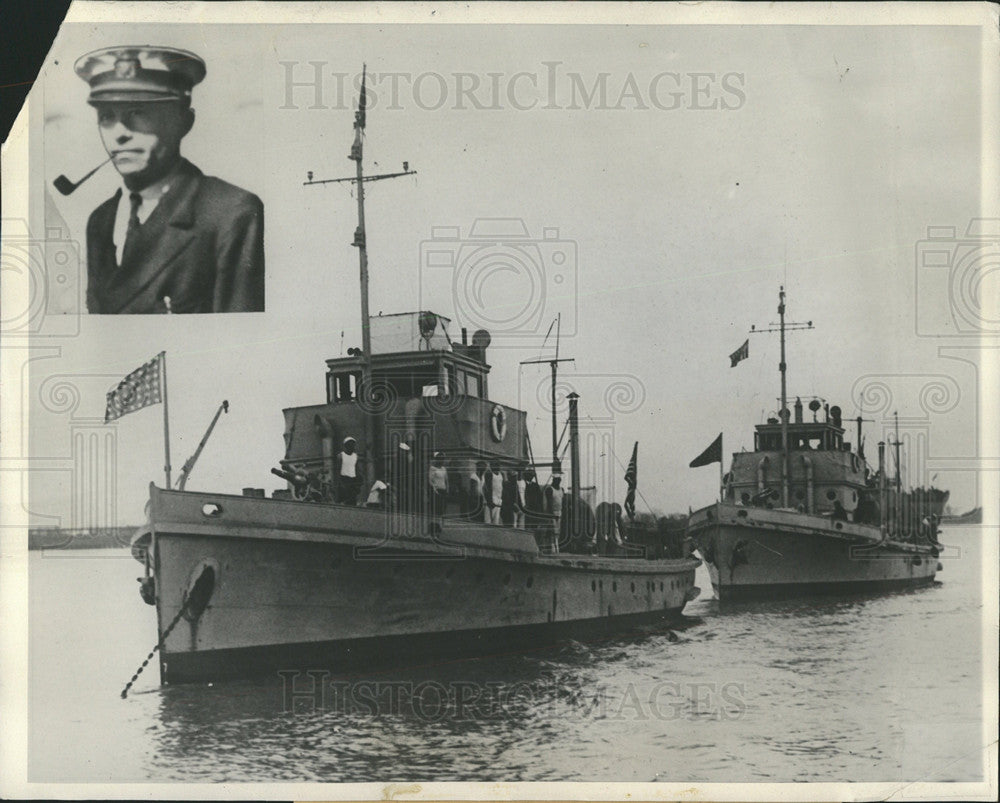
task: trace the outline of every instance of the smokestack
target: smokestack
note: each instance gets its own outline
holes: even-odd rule
[[[463,346],[468,346],[467,335],[467,328],[462,326],[461,333],[461,342]]]
[[[801,424],[803,419],[803,406],[800,398],[796,396],[796,400],[794,406],[794,422],[797,424]]]
[[[830,415],[832,422],[835,427],[840,428],[842,423],[841,412],[841,407],[834,405],[830,410]]]

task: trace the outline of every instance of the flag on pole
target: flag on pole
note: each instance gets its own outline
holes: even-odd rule
[[[711,445],[688,465],[692,468],[708,465],[717,462],[722,463],[722,434],[721,432]]]
[[[148,406],[161,403],[163,399],[162,390],[162,364],[163,352],[129,374],[113,389],[107,393],[105,423],[109,422]]]
[[[638,442],[635,442],[632,455],[624,476],[628,489],[624,505],[625,512],[630,519],[634,519],[635,513],[635,496],[637,484],[637,454]]]
[[[729,355],[731,362],[731,367],[736,367],[738,363],[749,356],[749,340],[747,339],[736,351]]]

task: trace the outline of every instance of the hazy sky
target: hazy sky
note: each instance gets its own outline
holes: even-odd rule
[[[746,339],[749,326],[775,322],[778,286],[786,285],[789,319],[814,322],[815,330],[788,336],[789,393],[823,397],[853,419],[864,387],[866,427],[879,429],[897,408],[911,458],[911,485],[937,478],[960,510],[977,503],[972,472],[977,446],[977,340],[954,335],[947,271],[918,268],[918,245],[930,226],[956,226],[959,241],[941,247],[961,259],[969,220],[981,216],[980,31],[960,27],[644,26],[63,26],[40,81],[45,101],[34,131],[44,139],[44,179],[81,176],[104,157],[85,86],[71,71],[76,57],[99,47],[150,42],[193,50],[207,60],[208,78],[193,91],[197,121],[182,151],[204,170],[261,195],[266,209],[267,311],[264,315],[81,317],[78,336],[51,339],[30,364],[32,482],[30,508],[37,523],[73,523],[73,432],[82,456],[104,410],[104,392],[163,348],[167,351],[174,474],[194,449],[222,398],[230,402],[187,487],[236,493],[244,486],[280,487],[268,471],[283,456],[283,407],[324,402],[324,359],[360,342],[354,197],[349,186],[302,187],[309,169],[319,178],[351,175],[353,83],[364,61],[374,81],[365,152],[368,171],[396,172],[406,159],[418,176],[370,184],[367,208],[372,313],[430,309],[477,327],[476,312],[493,317],[491,396],[528,411],[535,455],[547,454],[546,368],[518,368],[518,361],[539,357],[542,337],[557,312],[563,319],[562,355],[576,357],[562,374],[581,395],[581,412],[613,435],[617,498],[633,441],[640,441],[639,490],[648,505],[671,512],[713,500],[717,468],[687,469],[688,463],[722,430],[726,453],[752,447],[752,427],[778,408],[778,335],[751,335],[750,358],[731,370],[727,356]],[[484,218],[520,218],[540,246],[530,273],[482,276],[481,297],[470,297],[447,269],[426,265],[433,227],[469,227]],[[148,481],[162,482],[162,414],[154,407],[124,418],[114,428],[115,515],[120,523],[140,522]],[[51,193],[48,221],[82,243],[86,216],[118,186],[109,166],[69,199]],[[506,332],[504,323],[524,307],[537,311],[525,331]],[[77,388],[77,402],[52,395],[68,385]],[[319,68],[323,91],[287,81],[312,82]],[[460,266],[470,247],[452,242]],[[62,289],[59,303],[72,310],[72,293]],[[867,438],[870,462],[878,435]],[[938,351],[956,345],[955,360]]]

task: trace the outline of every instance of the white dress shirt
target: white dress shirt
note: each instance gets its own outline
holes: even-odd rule
[[[127,233],[131,206],[130,196],[131,190],[123,186],[116,212],[113,235],[117,262],[120,266]],[[170,190],[170,186],[173,176],[170,175],[139,191],[142,201],[137,210],[137,214],[140,224],[144,224],[155,209],[162,197]]]

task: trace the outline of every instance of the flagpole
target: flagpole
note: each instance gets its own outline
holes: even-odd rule
[[[169,434],[168,398],[167,379],[167,373],[165,351],[161,351],[159,355],[160,360],[163,400],[164,424],[164,440],[166,489],[171,489],[171,466],[170,457]]]
[[[723,496],[723,460],[724,452],[722,446],[722,435],[720,432],[720,449],[719,472],[719,501],[722,502]]]

